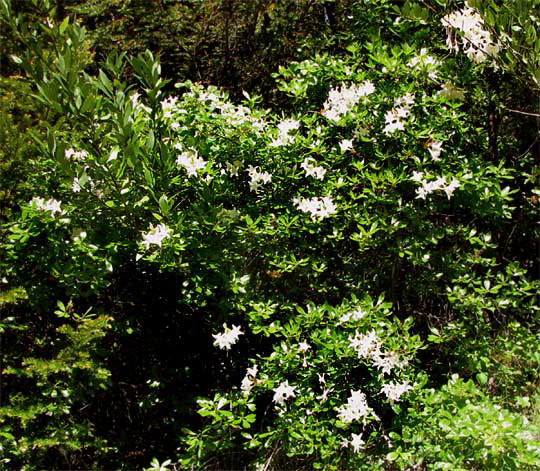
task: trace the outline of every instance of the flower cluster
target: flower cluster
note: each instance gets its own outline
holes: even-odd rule
[[[347,404],[344,405],[338,408],[338,417],[345,423],[351,423],[354,421],[361,420],[365,421],[372,411],[367,402],[365,394],[361,390],[351,391]]]
[[[54,218],[56,212],[60,216],[66,212],[61,209],[61,202],[55,199],[51,198],[46,201],[40,197],[35,197],[29,202],[30,206],[37,209],[43,211],[49,211]]]
[[[490,56],[494,56],[498,54],[500,48],[499,44],[493,41],[489,32],[483,28],[484,24],[484,20],[475,9],[468,7],[463,9],[457,10],[442,18],[441,21],[447,30],[447,44],[450,49],[456,51],[460,49],[453,28],[462,32],[462,46],[466,55],[473,61],[477,63],[482,63]]]
[[[165,119],[166,118],[172,118],[173,114],[173,112],[175,109],[177,105],[178,98],[174,96],[171,96],[161,102],[162,111],[163,111]]]
[[[360,334],[357,330],[354,337],[349,338],[350,345],[358,354],[358,358],[370,359],[376,368],[382,370],[382,374],[390,374],[394,368],[401,368],[407,364],[407,360],[401,359],[396,352],[385,352],[381,349],[382,343],[374,329],[366,334]]]
[[[240,171],[243,166],[243,162],[239,160],[236,160],[231,163],[232,162],[226,162],[225,164],[226,166],[226,170],[229,172],[230,176],[238,176]]]
[[[424,177],[423,172],[413,172],[411,179],[421,184],[422,186],[416,189],[417,199],[425,199],[427,195],[435,191],[444,191],[449,199],[451,198],[455,190],[460,186],[460,182],[454,178],[448,183],[446,177],[439,177],[432,181],[428,181],[422,177]]]
[[[215,338],[214,345],[220,347],[218,348],[229,350],[233,344],[237,343],[239,336],[243,334],[239,326],[234,326],[234,324],[230,330],[225,323],[223,325],[224,329],[224,333],[215,334],[211,335]]]
[[[316,166],[313,158],[307,157],[301,165],[305,172],[307,176],[311,176],[317,179],[323,180],[326,172],[326,169],[320,166]]]
[[[381,391],[386,395],[390,402],[395,402],[399,401],[402,395],[409,391],[413,389],[413,388],[407,381],[400,383],[393,382],[389,382],[383,385]]]
[[[156,226],[151,225],[150,230],[142,235],[143,240],[142,244],[144,245],[146,249],[149,249],[150,245],[156,245],[160,247],[162,246],[162,241],[167,238],[170,238],[171,234],[171,230],[164,224],[160,224]]]
[[[437,73],[436,68],[440,65],[440,61],[436,59],[427,52],[427,48],[422,48],[419,55],[412,58],[407,64],[407,66],[415,70],[424,70],[428,72],[428,77],[432,79],[437,79]]]
[[[271,182],[272,175],[268,172],[261,172],[258,167],[249,166],[246,170],[250,177],[250,191],[257,191],[262,185]]]
[[[358,321],[363,318],[366,314],[366,312],[361,309],[360,307],[343,315],[339,318],[341,323],[347,322],[351,320],[356,321]]]
[[[305,212],[310,213],[311,219],[315,221],[323,219],[337,212],[337,208],[330,196],[324,197],[314,197],[310,199],[302,198],[295,198],[293,201],[299,210]]]
[[[404,130],[405,123],[403,122],[407,119],[411,112],[412,105],[414,104],[415,98],[414,94],[409,93],[396,99],[393,108],[385,113],[385,126],[383,131],[387,136],[393,133],[397,130]]]
[[[372,94],[375,90],[373,83],[369,81],[365,81],[358,86],[353,84],[347,88],[344,84],[339,88],[334,88],[330,90],[328,97],[323,106],[323,112],[322,112],[327,119],[337,122],[352,109],[355,105],[359,103],[362,98]]]
[[[281,121],[278,125],[278,136],[269,145],[273,147],[285,146],[291,143],[295,139],[291,132],[299,128],[301,122],[291,119]]]
[[[207,162],[199,157],[197,151],[194,149],[189,149],[183,152],[177,157],[176,164],[184,167],[187,171],[188,176],[197,176],[197,170],[206,168]],[[180,143],[174,146],[179,150],[183,149]]]
[[[287,400],[296,397],[296,387],[288,385],[288,381],[283,381],[274,391],[273,401],[279,405],[283,404]]]

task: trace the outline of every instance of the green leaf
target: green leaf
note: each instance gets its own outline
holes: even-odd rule
[[[61,35],[63,35],[65,31],[69,24],[69,17],[66,17],[62,22],[59,27],[59,31]]]
[[[476,377],[479,383],[483,385],[487,384],[488,380],[488,376],[487,374],[482,372],[477,374]]]

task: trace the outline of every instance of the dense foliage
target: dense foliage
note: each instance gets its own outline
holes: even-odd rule
[[[3,77],[0,101],[2,174],[1,289],[0,463],[7,469],[182,469],[533,470],[540,459],[540,376],[538,283],[538,158],[540,154],[540,68],[539,9],[532,0],[459,2],[447,1],[173,1],[1,2],[2,37],[9,38],[1,63],[11,61]]]

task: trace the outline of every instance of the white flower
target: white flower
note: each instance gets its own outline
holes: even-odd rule
[[[311,349],[311,347],[308,343],[304,341],[305,342],[300,342],[298,346],[298,350],[303,353],[304,353]]]
[[[454,192],[460,185],[460,181],[454,178],[448,184],[445,177],[439,177],[433,181],[428,181],[422,178],[423,174],[420,172],[414,172],[411,178],[421,184],[422,186],[416,189],[417,199],[425,199],[427,195],[435,191],[444,191],[449,199],[450,199]]]
[[[40,197],[34,197],[30,202],[30,206],[31,206],[42,211],[49,211],[53,217],[57,212],[60,216],[66,212],[61,209],[61,201],[56,200],[52,198],[46,201]]]
[[[299,128],[300,124],[300,122],[296,120],[290,119],[286,120],[284,120],[280,122],[277,126],[280,134],[290,134],[290,132]]]
[[[307,176],[311,176],[318,179],[323,180],[326,172],[326,169],[320,166],[314,165],[315,161],[314,159],[307,157],[301,165],[301,166],[305,171]]]
[[[80,182],[78,177],[76,177],[73,179],[72,186],[72,191],[75,192],[80,192],[81,190]]]
[[[359,307],[353,311],[347,313],[341,316],[340,321],[343,322],[347,322],[351,320],[357,321],[363,318],[366,314],[366,312],[362,310],[363,309]]]
[[[197,170],[205,168],[208,163],[198,156],[197,151],[193,149],[189,149],[181,153],[176,160],[176,164],[184,167],[187,171],[188,176],[197,176]],[[181,145],[178,144],[174,147],[181,149]]]
[[[234,324],[230,330],[225,323],[223,324],[224,332],[219,334],[212,334],[215,340],[214,345],[220,348],[229,350],[231,346],[237,342],[239,338],[239,336],[243,334],[239,326],[234,326]]]
[[[275,147],[281,146],[285,146],[289,144],[294,140],[294,136],[291,135],[291,131],[298,129],[300,125],[300,121],[290,119],[281,121],[278,125],[278,136],[269,145]]]
[[[177,97],[173,96],[161,101],[161,106],[164,113],[164,117],[167,118],[171,118],[173,114],[173,111],[176,106],[178,99]]]
[[[151,225],[150,230],[142,235],[143,240],[142,244],[144,245],[146,249],[149,249],[150,245],[156,245],[161,247],[163,240],[171,236],[171,230],[164,224],[160,224],[156,226]]]
[[[274,391],[274,395],[273,400],[276,404],[281,405],[287,400],[296,397],[296,387],[288,385],[288,381],[283,381]]]
[[[350,444],[352,447],[355,453],[359,453],[365,443],[362,439],[362,434],[358,434],[352,433],[351,436]]]
[[[72,148],[70,148],[65,150],[65,155],[66,159],[69,159],[75,161],[83,161],[88,157],[88,153],[87,152],[83,150],[79,151],[76,151]]]
[[[371,410],[367,403],[366,398],[363,392],[359,390],[355,391],[351,390],[350,396],[348,400],[347,404],[338,408],[338,417],[345,423],[350,423],[359,420],[363,420],[371,414]]]
[[[430,141],[428,145],[428,150],[431,156],[435,161],[440,160],[439,157],[442,151],[442,142],[438,141]]]
[[[423,178],[424,174],[425,173],[421,172],[413,171],[413,177],[412,175],[411,179],[418,182],[421,182]]]
[[[494,56],[498,54],[500,48],[500,44],[493,41],[490,32],[483,28],[484,21],[477,11],[472,8],[468,7],[463,9],[454,11],[440,20],[447,30],[448,35],[447,40],[447,45],[451,50],[458,51],[459,47],[458,41],[452,28],[461,31],[462,35],[462,44],[465,54],[472,60],[477,63],[484,62],[490,56]]]
[[[241,388],[242,392],[246,395],[251,391],[256,384],[257,380],[256,376],[258,372],[258,368],[256,364],[252,367],[247,369],[246,375],[243,379],[241,383]]]
[[[353,148],[353,139],[344,139],[339,143],[340,151],[343,153]]]
[[[446,185],[443,189],[447,195],[448,199],[450,199],[456,189],[460,186],[460,182],[457,179],[453,178],[450,183]]]
[[[415,98],[414,94],[407,93],[403,96],[396,98],[394,102],[394,108],[393,108],[385,113],[385,127],[383,131],[387,136],[393,133],[397,130],[405,130],[405,125],[404,120],[407,119],[410,114],[412,105],[414,104]]]
[[[138,93],[134,93],[129,97],[132,104],[133,109],[137,112],[141,112],[140,111],[148,113],[152,110],[148,107],[139,102],[139,97],[142,96]]]
[[[302,199],[296,198],[292,201],[301,211],[309,213],[313,221],[321,220],[337,212],[337,208],[333,201],[331,197],[328,196],[320,198],[315,197],[310,199]]]
[[[239,171],[242,167],[243,166],[243,162],[239,160],[237,160],[231,163],[227,161],[226,164],[225,163],[228,172],[230,173],[230,176],[237,176],[239,175]]]
[[[268,172],[261,172],[258,167],[249,166],[246,170],[250,177],[250,191],[258,191],[259,187],[271,181],[272,175]]]
[[[338,121],[352,109],[355,105],[359,103],[362,98],[372,94],[375,90],[374,86],[370,81],[366,81],[358,86],[354,84],[348,87],[342,85],[339,89],[335,88],[330,90],[328,97],[323,106],[323,115],[328,119],[334,121]]]
[[[381,342],[377,335],[376,330],[372,330],[367,334],[361,334],[358,332],[356,332],[354,337],[349,337],[350,345],[358,354],[359,358],[371,358],[375,356],[380,355]]]
[[[387,397],[391,402],[395,402],[399,401],[402,395],[410,390],[414,388],[406,381],[402,383],[391,382],[393,383],[388,383],[384,384],[381,390]]]
[[[396,352],[384,352],[378,351],[373,357],[373,364],[376,368],[381,369],[383,374],[390,374],[392,370],[397,367],[400,368],[407,364],[407,360],[402,360]]]

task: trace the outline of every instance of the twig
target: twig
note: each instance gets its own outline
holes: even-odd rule
[[[534,117],[540,118],[540,114],[536,113],[526,112],[523,111],[506,108],[505,109],[505,110],[516,113]]]

